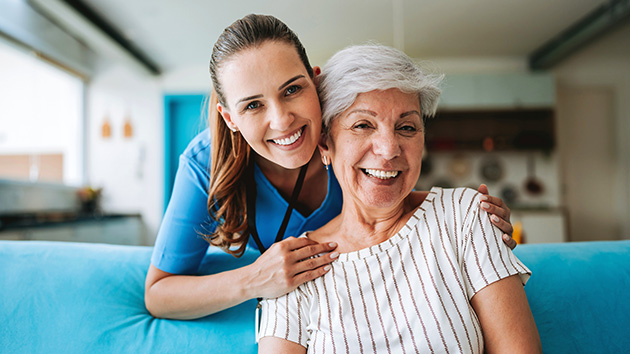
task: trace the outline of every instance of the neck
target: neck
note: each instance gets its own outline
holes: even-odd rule
[[[305,216],[308,215],[320,206],[326,196],[328,183],[327,172],[321,162],[319,151],[317,149],[307,164],[309,165],[304,181],[303,186],[297,201],[296,209]],[[264,159],[256,156],[257,163],[261,171],[270,182],[288,202],[295,186],[301,167],[293,169],[288,169]]]
[[[334,241],[338,243],[337,251],[341,253],[351,252],[370,247],[386,241],[399,232],[427,195],[427,192],[414,192],[399,204],[393,207],[385,209],[368,208],[354,203],[345,201],[341,214],[323,227],[309,234],[309,238],[319,242],[327,242]]]

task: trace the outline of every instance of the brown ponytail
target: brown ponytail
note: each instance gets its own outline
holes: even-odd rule
[[[304,48],[295,33],[282,22],[273,16],[257,15],[251,14],[235,22],[223,31],[214,46],[210,62],[210,71],[214,88],[208,106],[209,125],[211,132],[211,140],[212,158],[210,170],[209,198],[207,204],[209,215],[219,224],[214,232],[203,237],[213,245],[224,248],[227,252],[237,257],[241,256],[246,248],[249,235],[247,228],[247,200],[246,189],[248,164],[252,154],[251,148],[240,133],[230,131],[216,108],[219,101],[223,106],[228,107],[219,77],[221,65],[233,55],[241,51],[261,44],[266,41],[279,41],[293,45],[311,77],[313,73]]]
[[[245,174],[251,152],[251,148],[239,133],[230,131],[216,108],[218,102],[217,93],[213,90],[209,102],[208,111],[209,125],[211,133],[211,147],[212,153],[210,171],[209,197],[207,205],[208,211],[213,219],[219,223],[213,234],[205,235],[206,240],[215,246],[221,247],[229,253],[238,257],[242,255],[247,244],[247,234],[245,234],[247,227],[246,209]]]

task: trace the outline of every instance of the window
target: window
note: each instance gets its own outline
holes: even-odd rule
[[[55,182],[79,186],[83,181],[84,131],[83,124],[84,84],[81,79],[0,38],[0,179],[17,179],[21,180]]]

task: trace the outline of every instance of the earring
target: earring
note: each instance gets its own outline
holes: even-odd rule
[[[229,126],[229,129],[233,132],[231,133],[235,133],[237,131],[236,127],[232,126]]]
[[[322,156],[323,163],[324,165],[326,170],[328,171],[329,167],[329,161],[327,156]]]

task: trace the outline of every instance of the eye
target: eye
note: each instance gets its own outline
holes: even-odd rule
[[[356,124],[352,127],[355,129],[369,129],[371,127],[368,123],[362,122]]]
[[[414,127],[416,126],[409,125],[406,125],[402,126],[398,129],[408,132],[414,132],[418,130]]]
[[[285,91],[285,95],[287,96],[292,95],[300,91],[301,90],[301,86],[297,85],[291,85],[293,86],[289,86]]]
[[[254,110],[260,107],[261,105],[262,104],[258,101],[252,101],[245,106],[244,111],[253,110]]]

